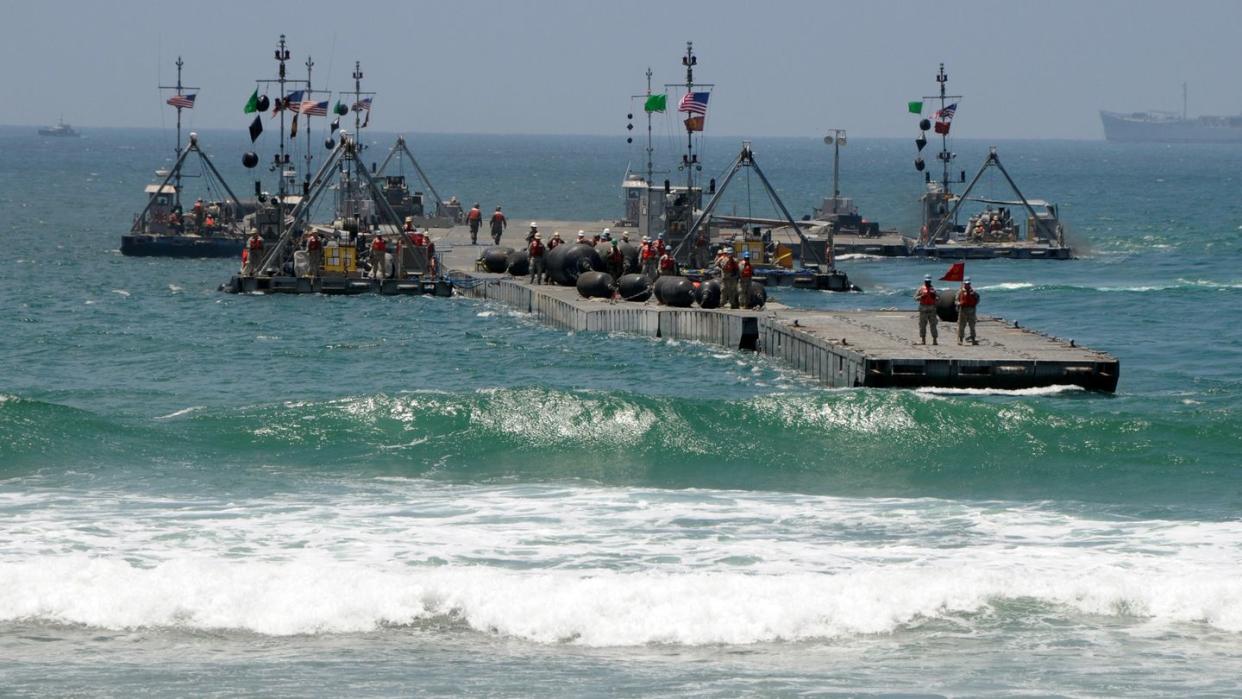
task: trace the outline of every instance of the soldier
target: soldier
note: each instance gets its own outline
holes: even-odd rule
[[[503,231],[507,226],[507,220],[501,210],[502,206],[497,206],[494,213],[491,218],[490,225],[491,235],[495,244],[499,245]]]
[[[304,238],[309,264],[309,277],[313,279],[317,277],[321,266],[323,257],[322,242],[314,229],[310,229]]]
[[[925,275],[923,285],[918,288],[914,294],[914,298],[919,302],[918,316],[919,331],[921,344],[926,344],[927,329],[929,324],[931,333],[933,346],[938,344],[938,324],[937,309],[938,293],[933,287],[930,275]]]
[[[534,231],[528,249],[528,254],[530,278],[529,283],[541,285],[545,283],[545,263],[544,259],[545,247],[540,235],[537,231]]]
[[[382,280],[386,277],[387,247],[385,240],[381,235],[375,235],[370,247],[371,278]]]
[[[243,276],[257,276],[261,270],[262,260],[264,253],[264,242],[257,228],[251,228],[250,238],[247,241],[245,264],[243,266]]]
[[[750,261],[750,251],[744,251],[742,255],[742,260],[739,267],[740,287],[740,294],[743,307],[747,309],[751,309],[751,293],[753,273],[753,268]]]
[[[959,345],[963,343],[965,329],[969,325],[970,335],[970,342],[973,346],[978,344],[976,336],[977,306],[980,298],[979,293],[972,288],[970,279],[966,278],[955,299],[958,310],[957,341]]]
[[[625,258],[623,252],[619,249],[618,241],[612,240],[610,243],[610,248],[605,259],[609,275],[612,276],[614,285],[624,273],[625,265]]]
[[[639,257],[642,268],[642,273],[653,283],[658,276],[658,262],[659,256],[656,250],[656,246],[652,242],[649,237],[643,236],[639,252]]]
[[[466,216],[470,229],[471,239],[471,245],[477,245],[477,237],[481,224],[481,211],[479,203],[476,202]]]
[[[721,274],[722,290],[721,307],[728,303],[731,309],[739,309],[738,296],[738,283],[739,265],[736,259],[732,248],[725,248],[723,256],[719,259],[718,264]]]
[[[676,262],[671,252],[666,250],[660,257],[658,263],[658,270],[659,276],[671,276],[676,275]]]

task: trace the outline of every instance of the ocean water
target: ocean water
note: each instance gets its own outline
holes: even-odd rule
[[[1026,195],[1058,201],[1082,256],[1071,262],[969,262],[988,313],[1113,353],[1123,365],[1118,393],[827,390],[767,359],[694,343],[559,332],[501,307],[464,299],[235,297],[215,291],[236,263],[123,258],[117,250],[154,168],[172,155],[169,131],[86,130],[82,140],[51,140],[0,127],[0,209],[8,259],[0,287],[0,693],[71,695],[655,695],[1236,696],[1242,692],[1242,323],[1242,214],[1236,148],[1021,141],[994,144]],[[622,138],[422,135],[410,141],[440,193],[504,206],[513,219],[616,218],[625,163],[643,159]],[[920,181],[908,141],[853,139],[843,152],[843,190],[883,224],[914,230]],[[906,308],[911,287],[944,263],[859,259],[842,262],[865,294],[776,291],[787,305],[810,308]],[[759,162],[793,211],[807,214],[829,186],[830,151],[815,139],[753,139]],[[240,164],[244,135],[205,131],[202,141],[240,193],[254,190]],[[717,177],[738,149],[737,138],[708,140],[703,174]],[[739,180],[729,210],[771,213],[756,181]],[[974,170],[992,143],[959,141],[960,169]]]

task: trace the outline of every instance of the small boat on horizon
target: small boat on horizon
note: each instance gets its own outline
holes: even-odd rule
[[[65,122],[62,117],[56,126],[43,127],[38,130],[39,135],[50,137],[79,137],[80,135],[77,131],[73,129],[71,125]]]

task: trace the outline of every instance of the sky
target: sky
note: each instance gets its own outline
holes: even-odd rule
[[[906,112],[906,102],[934,92],[938,63],[945,62],[951,93],[963,95],[954,124],[955,136],[969,138],[1103,138],[1097,111],[1181,110],[1183,81],[1189,84],[1190,114],[1241,114],[1242,1],[1046,0],[1033,1],[751,0],[656,1],[652,0],[461,0],[240,2],[232,0],[181,2],[0,0],[2,125],[34,125],[64,120],[81,127],[163,127],[174,119],[156,86],[175,83],[176,56],[185,59],[185,83],[199,87],[191,128],[245,128],[244,102],[260,78],[275,78],[273,52],[280,33],[288,37],[291,77],[304,78],[308,52],[314,59],[313,85],[337,91],[352,88],[353,62],[361,61],[365,88],[377,92],[372,125],[383,131],[443,133],[621,134],[651,67],[657,87],[685,80],[680,58],[691,40],[699,59],[694,80],[713,84],[708,131],[728,136],[819,136],[832,127],[856,137],[915,136],[916,119]]]

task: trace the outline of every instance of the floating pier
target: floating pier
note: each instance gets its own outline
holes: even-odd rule
[[[505,275],[455,272],[461,294],[498,302],[532,315],[553,327],[579,332],[622,332],[646,336],[711,343],[730,349],[754,351],[775,358],[829,386],[903,388],[932,387],[1011,389],[1072,385],[1095,391],[1114,392],[1119,376],[1119,361],[1114,357],[991,318],[981,318],[978,324],[979,345],[956,345],[954,329],[944,328],[941,345],[916,345],[917,312],[913,311],[824,311],[797,309],[771,302],[761,310],[674,308],[654,304],[582,298],[573,287],[534,286]]]

